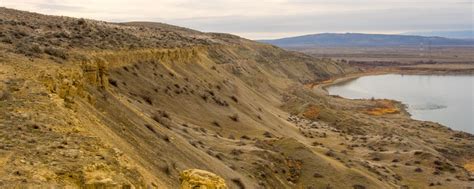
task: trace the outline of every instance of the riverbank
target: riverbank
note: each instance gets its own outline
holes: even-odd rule
[[[376,71],[372,70],[372,71],[353,73],[354,74],[349,74],[338,77],[332,78],[319,83],[315,83],[315,84],[311,86],[314,91],[318,93],[323,94],[329,95],[328,90],[327,92],[326,88],[333,85],[343,84],[343,83],[351,81],[360,77],[367,76],[388,74],[397,73],[392,70],[378,70]]]
[[[433,64],[431,65],[419,65],[411,66],[391,67],[383,68],[371,69],[361,72],[353,73],[329,79],[322,82],[312,84],[311,87],[317,92],[324,94],[329,95],[326,88],[330,86],[342,84],[364,76],[382,75],[387,74],[415,75],[474,75],[474,64],[458,64],[454,65],[450,64]]]
[[[438,122],[457,130],[461,130],[465,132],[474,133],[471,127],[473,123],[471,119],[466,116],[472,113],[472,100],[469,94],[469,88],[464,88],[470,86],[473,80],[473,75],[463,75],[455,74],[447,75],[419,73],[405,73],[397,71],[398,72],[377,72],[373,74],[363,73],[348,76],[336,79],[332,82],[327,82],[318,86],[316,90],[326,95],[337,96],[349,99],[357,99],[375,101],[380,101],[384,99],[395,99],[394,104],[400,104],[400,112],[409,112],[410,117],[414,119]],[[385,110],[387,106],[381,106]],[[354,81],[352,81],[357,78],[361,78]]]

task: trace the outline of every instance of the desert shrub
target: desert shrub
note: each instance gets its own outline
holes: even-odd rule
[[[234,102],[238,103],[238,101],[237,97],[233,96],[230,97]]]
[[[115,87],[118,87],[118,84],[116,80],[109,78],[108,80],[109,84],[110,84]]]
[[[214,156],[214,154],[211,150],[207,150],[206,153],[211,156]]]
[[[415,150],[414,155],[420,155],[424,152],[420,151],[416,151]]]
[[[82,18],[81,18],[77,20],[77,24],[80,25],[84,25],[86,22],[86,20]]]
[[[63,49],[59,48],[48,47],[44,49],[44,52],[49,55],[63,59],[67,59],[68,57],[68,56],[67,52]]]
[[[206,129],[201,127],[202,128],[197,128],[203,133],[207,133],[207,130]]]
[[[7,100],[11,98],[11,95],[9,91],[3,90],[4,91],[0,91],[0,101],[2,101]]]
[[[161,110],[157,112],[159,113],[159,115],[165,118],[171,119],[171,118],[168,112],[164,111],[165,110]]]
[[[171,176],[171,170],[168,164],[167,164],[163,166],[162,165],[161,170],[162,172],[169,176],[170,174]]]
[[[184,128],[181,130],[185,133],[189,133],[187,129],[185,128]]]
[[[151,116],[152,119],[158,123],[159,123],[169,129],[171,129],[171,124],[172,126],[170,115],[165,111],[159,110],[161,111],[159,111]]]
[[[221,127],[221,126],[217,121],[213,121],[212,123],[214,126]]]
[[[212,98],[217,105],[224,106],[226,107],[230,105],[224,100],[221,100],[221,99],[215,96],[212,97]]]
[[[243,139],[250,140],[250,137],[246,136],[248,135],[244,135],[239,138]]]
[[[68,33],[64,32],[57,32],[59,33],[55,33],[54,36],[54,37],[59,38],[70,38],[71,37]]]
[[[36,44],[34,44],[30,45],[25,43],[21,43],[16,46],[16,52],[22,54],[26,55],[27,56],[38,56],[43,52],[40,46]]]
[[[335,156],[335,154],[333,150],[328,150],[325,154],[326,156],[333,157]]]
[[[232,71],[231,69],[232,73],[233,74],[237,76],[243,75],[242,74],[242,70],[239,68],[232,67]]]
[[[232,150],[231,150],[230,154],[236,156],[243,154],[243,151],[239,149],[234,149]]]
[[[324,176],[318,173],[314,173],[313,176],[315,178],[323,178]]]
[[[200,95],[201,99],[202,99],[207,102],[208,96],[206,94],[202,94]]]
[[[7,36],[3,38],[2,38],[1,42],[9,44],[12,44],[13,42],[11,38]]]
[[[197,142],[193,141],[189,141],[189,145],[190,143],[193,147],[197,148],[198,146],[197,147]]]
[[[28,35],[25,31],[17,30],[15,31],[13,31],[13,35],[18,39],[28,36]]]
[[[211,95],[211,96],[215,96],[215,93],[211,90],[207,90],[205,91]]]
[[[272,138],[272,134],[270,132],[266,131],[266,133],[265,131],[263,135],[267,138]]]
[[[164,141],[169,142],[171,142],[170,137],[166,135],[162,135],[162,137],[161,137]]]
[[[215,157],[220,160],[222,160],[224,156],[222,153],[218,153],[214,155],[216,156]]]
[[[36,130],[40,129],[40,126],[36,123],[28,123],[30,124],[26,124],[26,126],[27,128]]]
[[[238,114],[234,114],[234,115],[229,116],[230,119],[236,122],[240,121],[239,120],[239,118]]]
[[[235,184],[235,186],[236,184],[239,189],[244,189],[246,188],[244,184],[243,183],[240,178],[234,178],[230,180]]]
[[[38,45],[32,45],[30,51],[31,49],[31,52],[38,54],[43,52],[44,51],[40,49],[42,48]]]
[[[157,133],[153,127],[152,125],[146,124],[145,123],[145,127],[152,132],[156,134]]]
[[[153,105],[153,101],[152,101],[151,97],[147,96],[142,96],[142,99],[147,103],[150,105]]]
[[[361,185],[355,184],[357,185],[353,185],[353,189],[365,189],[366,187]]]

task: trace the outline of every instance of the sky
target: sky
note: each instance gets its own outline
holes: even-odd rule
[[[474,0],[0,0],[0,6],[52,15],[60,15],[93,19],[115,22],[138,21],[148,21],[161,22],[186,27],[207,32],[215,32],[230,33],[251,39],[270,39],[316,33],[333,32],[346,32],[381,33],[389,34],[419,31],[472,30],[474,17]]]

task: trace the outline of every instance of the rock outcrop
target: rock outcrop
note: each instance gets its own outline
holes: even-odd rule
[[[189,170],[184,170],[180,175],[181,187],[179,188],[184,189],[197,189],[195,188],[204,189],[226,189],[228,188],[224,180],[220,177],[210,172],[202,170],[196,169],[187,169]]]
[[[108,87],[108,62],[103,59],[104,58],[97,58],[96,60],[92,61],[86,61],[82,63],[82,67],[84,78],[88,84],[99,87],[104,89]]]

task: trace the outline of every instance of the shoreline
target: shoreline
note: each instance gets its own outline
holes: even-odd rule
[[[325,94],[329,95],[326,88],[331,86],[341,84],[345,82],[348,82],[355,79],[366,76],[370,76],[390,74],[411,75],[440,75],[438,76],[445,75],[462,75],[473,76],[474,72],[470,69],[460,70],[440,70],[427,68],[417,69],[405,69],[405,67],[395,67],[391,68],[376,70],[369,70],[361,72],[347,74],[324,81],[320,83],[315,83],[312,87],[312,89]]]
[[[317,83],[311,87],[316,92],[320,92],[326,95],[330,95],[326,89],[326,88],[331,86],[340,84],[351,81],[364,76],[369,76],[380,75],[396,73],[396,72],[388,70],[380,70],[376,71],[371,71],[363,72],[353,73],[330,79],[320,83]]]
[[[436,71],[430,70],[414,70],[406,71],[408,70],[390,69],[384,70],[371,70],[364,72],[355,73],[344,75],[313,85],[312,90],[318,93],[323,94],[329,97],[332,97],[326,89],[331,86],[338,85],[342,84],[346,82],[349,82],[358,78],[366,76],[372,76],[389,74],[412,75],[439,75],[439,76],[443,75],[447,76],[448,75],[463,75],[474,76],[474,74],[470,72],[458,72],[460,71],[451,72],[447,70],[441,73]],[[408,104],[405,104],[404,102],[393,99],[387,99],[395,102],[400,109],[400,114],[408,117],[413,120],[422,121],[427,121],[423,120],[414,119],[411,114],[408,110]],[[441,125],[448,128],[452,129],[455,131],[466,133],[474,137],[474,133],[470,133],[465,131],[459,130],[455,130],[448,126],[438,123]],[[351,98],[339,97],[348,100],[356,100]],[[358,99],[361,100],[371,100],[369,99]],[[382,98],[378,100],[383,100]]]

